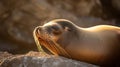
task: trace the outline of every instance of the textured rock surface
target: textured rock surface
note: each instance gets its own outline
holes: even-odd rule
[[[36,50],[36,46],[33,39],[32,32],[35,27],[39,25],[41,25],[45,23],[50,20],[57,18],[64,18],[70,20],[74,22],[78,25],[83,27],[87,27],[100,24],[110,24],[114,25],[114,23],[110,22],[103,21],[103,20],[99,18],[104,17],[104,13],[102,12],[102,8],[101,4],[99,0],[76,0],[78,1],[70,0],[63,0],[65,1],[59,0],[19,0],[21,1],[15,0],[0,0],[0,51],[8,51],[12,53],[22,53],[27,52],[30,50]],[[91,18],[93,17],[100,17],[98,18]]]
[[[116,7],[116,10],[120,11],[120,0],[112,0],[112,5],[115,9]]]
[[[37,52],[31,52],[25,55],[17,55],[3,61],[0,65],[0,67],[100,67],[98,66],[97,66],[83,62],[73,60],[62,57],[55,56],[51,56],[43,53]]]
[[[10,57],[14,56],[13,55],[7,52],[0,52],[0,63],[9,58]]]
[[[120,21],[119,18],[120,20],[120,11],[119,13],[120,9],[119,11],[120,8],[119,3],[120,5],[120,1],[118,0],[100,0],[103,10],[103,12],[105,15],[105,17],[103,18],[108,19],[116,19],[116,24],[117,23],[120,23],[118,22],[117,21]]]

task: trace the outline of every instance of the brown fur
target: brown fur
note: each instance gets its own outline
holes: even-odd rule
[[[120,55],[120,36],[120,28],[115,26],[105,25],[100,25],[88,28],[84,28],[78,27],[78,26],[74,24],[70,21],[63,19],[56,19],[58,20],[54,20],[47,23],[42,26],[37,27],[34,31],[34,37],[38,39],[35,39],[44,46],[54,54],[56,55],[60,55],[66,57],[78,60],[103,66],[114,66],[118,63]]]

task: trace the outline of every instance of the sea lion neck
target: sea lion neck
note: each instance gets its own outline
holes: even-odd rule
[[[76,38],[80,41],[81,41],[82,44],[83,40],[85,40],[85,42],[86,42],[92,41],[87,39],[89,38],[90,39],[96,39],[94,38],[98,39],[98,35],[97,34],[90,31],[91,30],[85,30],[87,29],[82,27],[78,27],[74,30],[76,30],[76,34],[75,32]],[[88,41],[87,41],[87,40],[88,40]]]

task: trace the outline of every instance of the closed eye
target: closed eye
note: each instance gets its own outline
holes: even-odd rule
[[[52,33],[56,35],[60,34],[61,32],[60,28],[57,26],[53,26],[51,27],[53,32]]]
[[[59,31],[59,27],[55,25],[56,26],[52,26],[51,28],[57,31],[58,29]]]

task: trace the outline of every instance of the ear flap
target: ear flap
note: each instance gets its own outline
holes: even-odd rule
[[[65,27],[65,31],[70,31],[72,30],[68,27]]]

